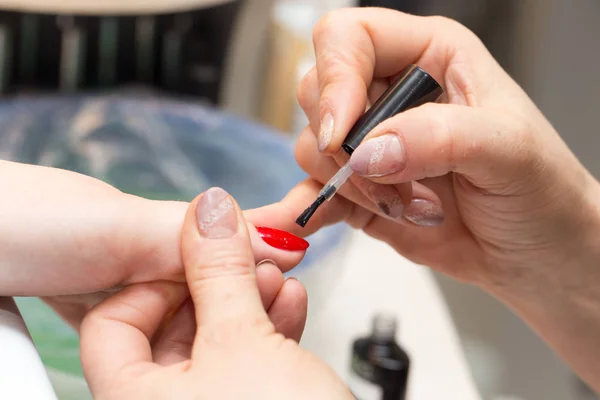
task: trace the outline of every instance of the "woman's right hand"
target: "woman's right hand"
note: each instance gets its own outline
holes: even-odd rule
[[[550,124],[523,91],[497,63],[475,35],[456,22],[440,17],[419,17],[385,9],[363,8],[336,11],[323,18],[314,30],[316,64],[299,86],[299,100],[311,123],[300,137],[295,154],[301,167],[312,177],[290,193],[280,204],[252,211],[273,225],[305,235],[327,224],[342,220],[391,245],[402,255],[466,282],[478,284],[513,307],[600,390],[597,341],[600,330],[600,271],[596,266],[600,249],[599,185],[573,155]],[[390,80],[413,62],[431,74],[445,88],[445,104],[428,104],[402,113],[378,125],[349,159],[355,174],[332,201],[324,205],[305,229],[294,227],[293,220],[315,199],[320,188],[349,158],[340,148],[345,136],[365,109],[368,99],[373,100],[385,90]],[[288,221],[267,219],[274,207],[282,207],[277,213],[288,212]]]

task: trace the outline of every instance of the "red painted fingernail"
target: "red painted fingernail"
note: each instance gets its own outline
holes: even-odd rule
[[[273,247],[280,249],[292,251],[301,251],[305,250],[309,247],[309,243],[307,241],[288,232],[271,228],[263,227],[257,227],[258,234],[266,243]]]

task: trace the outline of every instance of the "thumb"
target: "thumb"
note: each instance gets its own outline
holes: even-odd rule
[[[186,215],[182,232],[182,257],[190,292],[195,308],[198,327],[207,327],[231,323],[238,325],[248,322],[270,322],[264,310],[256,281],[254,257],[246,224],[242,212],[233,198],[221,188],[212,188],[202,194],[191,203]]]
[[[417,108],[409,110],[381,123],[354,152],[350,160],[351,166],[356,173],[379,183],[392,184],[442,176],[450,172],[459,173],[467,178],[476,186],[491,192],[506,191],[519,185],[539,167],[543,152],[538,149],[544,144],[525,127],[517,116],[490,112],[470,107],[444,104],[426,104]]]

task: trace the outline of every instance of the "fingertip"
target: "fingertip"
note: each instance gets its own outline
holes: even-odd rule
[[[325,111],[321,112],[319,131],[317,139],[318,143],[318,150],[322,153],[326,153],[331,151],[330,147],[336,126],[333,111],[329,109],[325,109]]]
[[[289,295],[295,298],[299,306],[300,311],[304,310],[306,313],[308,305],[308,294],[306,289],[302,283],[298,279],[291,277],[284,282],[284,286],[287,285],[286,290],[291,294]]]
[[[236,200],[225,189],[218,187],[212,187],[207,190],[196,197],[190,204],[184,222],[184,235],[190,231],[196,238],[207,239],[227,239],[238,235],[245,236],[247,231],[245,221],[242,210]]]
[[[277,296],[284,283],[284,278],[283,274],[276,264],[271,260],[265,260],[256,265],[256,275],[257,283],[265,311],[268,310]]]
[[[441,200],[436,192],[424,184],[419,182],[412,182],[413,194],[410,204],[406,208],[404,214],[405,219],[414,225],[422,227],[436,227],[442,225],[445,220],[445,214],[443,205]]]
[[[438,177],[454,172],[465,176],[476,185],[480,182],[489,182],[491,174],[497,174],[500,170],[505,179],[523,175],[523,164],[519,162],[519,149],[529,149],[528,146],[515,146],[512,136],[505,133],[513,131],[515,119],[480,109],[454,104],[427,103],[392,117],[378,125],[352,155],[352,164],[355,171],[380,184],[392,184]],[[526,150],[522,153],[526,157],[532,153]]]
[[[271,320],[277,331],[285,336],[285,337],[299,342],[301,338],[306,323],[308,303],[308,296],[306,290],[302,284],[294,278],[289,278],[284,283],[268,313]]]
[[[295,341],[299,342],[306,324],[308,307],[308,294],[306,289],[302,283],[295,278],[289,278],[284,283],[282,290],[285,290],[288,296],[293,299],[290,309],[295,312],[296,316],[295,322],[292,326],[289,337]]]
[[[335,196],[329,201],[322,205],[313,216],[305,227],[301,227],[295,222],[298,217],[317,197],[319,192],[323,187],[321,183],[309,178],[301,182],[288,193],[280,202],[256,209],[246,211],[246,215],[254,222],[260,221],[262,223],[272,227],[284,230],[298,236],[305,237],[313,234],[323,227],[335,224],[345,220],[353,211],[354,204],[342,196]]]
[[[267,244],[274,248],[291,252],[296,252],[305,251],[310,247],[310,243],[304,239],[284,230],[262,226],[256,228],[259,235]]]
[[[292,269],[300,263],[306,254],[306,248],[292,249],[294,248],[277,248],[265,241],[264,236],[253,224],[248,223],[248,228],[252,245],[255,260],[257,263],[263,260],[269,259],[274,261],[281,272],[286,272]],[[291,233],[281,230],[291,236]],[[262,227],[263,230],[273,228],[266,228]]]
[[[362,79],[359,74],[351,71],[345,71],[336,78],[326,78],[320,101],[320,127],[318,137],[318,148],[320,152],[331,155],[338,153],[346,137],[356,122],[366,110],[368,97],[367,89],[367,85]]]
[[[211,188],[193,202],[186,217],[182,241],[182,252],[188,286],[195,305],[197,324],[217,324],[229,317],[246,321],[254,320],[259,316],[266,318],[256,283],[254,271],[256,264],[246,221],[237,203],[227,192],[219,188]]]

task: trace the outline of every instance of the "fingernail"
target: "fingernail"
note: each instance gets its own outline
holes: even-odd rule
[[[384,200],[380,200],[377,204],[378,207],[381,211],[384,214],[388,217],[394,219],[401,219],[404,215],[404,206],[400,198],[392,198]]]
[[[324,151],[330,144],[334,129],[334,119],[332,114],[329,112],[324,115],[321,121],[318,142],[319,151]]]
[[[420,199],[413,199],[408,207],[407,205],[404,216],[407,220],[419,226],[428,227],[433,227],[438,226],[443,223],[445,216],[441,206],[428,200]]]
[[[365,141],[355,150],[350,159],[350,164],[353,171],[360,175],[367,177],[375,177],[387,175],[401,171],[405,166],[405,153],[403,144],[396,134],[388,134]]]
[[[284,250],[293,251],[301,251],[305,250],[309,247],[309,243],[307,241],[288,232],[271,228],[263,227],[256,227],[259,236],[268,244],[273,247]]]
[[[227,192],[220,188],[211,188],[200,197],[196,210],[199,230],[200,234],[205,237],[211,239],[227,238],[232,236],[237,232],[238,226],[237,216],[233,201]]]

